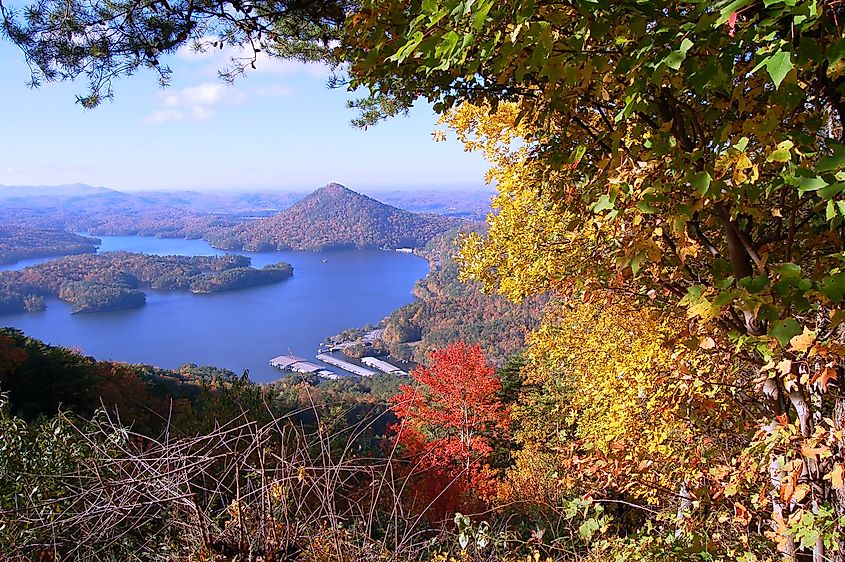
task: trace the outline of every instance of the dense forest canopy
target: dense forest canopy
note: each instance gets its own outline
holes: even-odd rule
[[[472,449],[472,437],[444,439],[451,426],[414,418],[403,420],[421,430],[410,446],[394,441],[411,481],[420,451],[446,443],[472,453],[472,470],[498,468],[495,493],[485,495],[506,521],[544,522],[509,552],[491,554],[511,536],[456,515],[463,556],[525,558],[542,552],[573,559],[845,560],[845,273],[842,269],[845,204],[845,7],[837,0],[610,1],[368,0],[352,4],[107,3],[45,0],[15,15],[4,7],[4,33],[22,48],[37,80],[87,76],[93,88],[82,104],[96,105],[113,77],[150,65],[167,77],[158,57],[209,33],[228,43],[265,47],[274,55],[342,62],[351,87],[368,90],[357,123],[367,126],[426,98],[467,149],[486,155],[498,193],[487,233],[467,236],[460,259],[463,276],[515,301],[552,293],[542,324],[530,335],[522,366],[501,373],[502,384],[483,385],[507,402],[509,436],[489,435],[508,444]],[[464,397],[470,394],[462,369],[439,369]],[[400,397],[436,392],[439,382],[426,375]],[[438,362],[461,354],[436,354]]]
[[[567,338],[579,301],[605,306],[633,306],[644,322],[661,318],[645,336],[675,351],[657,363],[705,388],[725,388],[707,398],[751,415],[761,429],[738,449],[707,453],[735,459],[728,473],[766,500],[736,498],[732,509],[749,525],[758,517],[773,521],[767,536],[783,556],[795,557],[808,548],[816,560],[843,555],[841,517],[845,512],[841,497],[843,397],[833,380],[843,380],[839,355],[842,249],[840,199],[843,188],[841,7],[835,3],[798,2],[664,3],[595,2],[580,4],[413,2],[372,1],[362,6],[350,31],[354,75],[373,91],[408,104],[420,94],[433,101],[468,149],[483,151],[492,163],[499,194],[489,236],[468,238],[463,260],[465,274],[514,299],[554,289],[564,304],[548,309],[548,326],[537,334],[531,348],[540,383],[571,385],[578,392],[604,392],[594,374],[581,380],[582,355],[594,353],[608,337],[590,339],[590,322],[584,322]],[[646,472],[636,483],[586,484],[595,493],[640,495],[661,478],[653,451],[637,452],[610,431],[624,418],[607,411],[601,435],[592,436],[597,408],[580,411],[568,393],[556,400],[573,408],[572,433],[591,445],[588,454],[613,458],[614,447],[641,460]],[[738,529],[717,531],[705,513],[718,513],[720,496],[707,494],[714,484],[693,474],[698,461],[673,460],[685,470],[662,484],[664,508],[679,502],[678,533],[738,536]],[[657,399],[634,368],[646,351],[621,361],[612,398],[621,402],[631,384]],[[524,464],[530,475],[542,458],[566,465],[582,455],[573,451],[550,456],[535,447],[537,455]],[[688,420],[697,439],[705,439],[704,427],[694,417]],[[680,447],[666,440],[668,428],[653,437],[661,447]],[[708,362],[717,357],[735,372],[723,374]],[[555,419],[530,408],[521,414],[548,421]],[[660,331],[679,318],[686,320],[663,336]],[[725,546],[730,557],[748,546]],[[584,487],[575,479],[567,492]],[[626,357],[623,346],[609,352]],[[727,440],[709,438],[723,448]]]

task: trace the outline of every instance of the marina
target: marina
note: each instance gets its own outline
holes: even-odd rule
[[[360,360],[365,365],[386,373],[396,375],[406,376],[409,374],[400,368],[384,360],[373,357],[365,357]]]
[[[376,372],[352,363],[327,354],[319,354],[316,358],[321,361],[328,364],[339,368],[356,375],[364,377],[370,377],[376,374]]]
[[[292,372],[307,374],[314,374],[322,378],[331,379],[339,378],[337,374],[331,371],[297,356],[291,355],[283,355],[272,358],[269,363],[273,367]]]

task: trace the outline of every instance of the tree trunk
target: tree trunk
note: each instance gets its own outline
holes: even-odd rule
[[[676,525],[675,536],[679,537],[683,534],[685,515],[687,513],[692,509],[692,497],[688,489],[686,481],[681,483],[678,494],[680,499],[676,516]]]
[[[786,520],[789,516],[788,507],[783,505],[780,496],[782,463],[774,456],[769,463],[769,475],[771,487],[772,515],[771,528],[776,532],[779,528],[776,519]],[[787,406],[781,387],[775,379],[769,378],[763,384],[763,394],[773,416],[784,414]],[[790,537],[786,537],[786,541],[782,550],[779,551],[784,560],[797,561],[797,550],[793,541]],[[769,424],[765,425],[760,429],[769,434],[775,431],[779,423],[773,419]]]
[[[838,369],[837,376],[837,394],[834,405],[834,424],[836,429],[841,430],[845,429],[845,373],[842,369]],[[841,520],[845,515],[845,488],[841,487],[833,487],[831,495],[831,501],[833,505],[834,513],[837,518]],[[830,553],[830,559],[834,562],[845,562],[845,526],[841,525],[837,525],[837,548]],[[843,449],[843,443],[838,443],[839,450],[835,452],[835,458],[842,463]]]

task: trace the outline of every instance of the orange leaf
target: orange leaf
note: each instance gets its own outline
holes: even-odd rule
[[[801,451],[802,455],[806,458],[811,458],[822,455],[825,452],[829,450],[829,448],[825,446],[817,447],[812,447],[806,444],[801,446]]]
[[[817,372],[814,376],[811,382],[814,383],[819,381],[821,389],[826,392],[828,384],[832,380],[837,380],[837,371],[830,367],[825,367]]]
[[[792,502],[797,503],[801,502],[806,496],[810,489],[809,485],[801,483],[797,486],[792,497]]]
[[[780,489],[781,500],[785,503],[789,503],[795,492],[803,467],[803,461],[796,459],[783,468],[787,471],[786,477]]]
[[[748,511],[744,506],[739,503],[734,502],[735,515],[734,520],[739,523],[746,526],[750,523],[751,517]]]
[[[730,37],[733,37],[735,33],[735,29],[737,18],[737,12],[735,11],[731,13],[728,19],[728,33]]]

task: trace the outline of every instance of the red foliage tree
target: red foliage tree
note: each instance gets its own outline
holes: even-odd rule
[[[494,441],[504,437],[510,425],[509,410],[497,396],[501,384],[494,369],[487,364],[480,346],[459,341],[433,353],[431,366],[418,368],[409,373],[415,384],[400,386],[400,392],[391,399],[392,409],[400,421],[393,428],[394,442],[410,461],[412,475],[424,475],[424,479],[417,479],[418,499],[432,505],[437,513],[444,515],[483,497],[490,492],[493,474],[486,462],[493,449]]]

